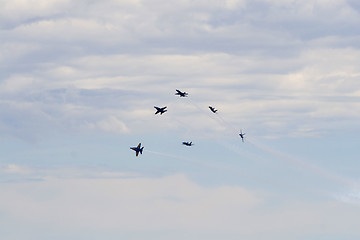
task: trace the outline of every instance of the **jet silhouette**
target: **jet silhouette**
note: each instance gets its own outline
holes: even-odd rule
[[[153,107],[157,110],[155,114],[156,114],[160,113],[161,115],[167,111],[166,109],[167,107],[166,106],[162,108],[160,108],[155,106]]]
[[[241,129],[240,132],[239,136],[241,137],[242,141],[243,143],[244,141],[244,137],[245,133],[244,132],[243,134]]]
[[[130,149],[134,150],[136,153],[136,157],[138,157],[139,153],[142,154],[142,152],[144,148],[145,147],[141,147],[141,143],[139,143],[137,147],[130,147]]]
[[[189,146],[193,146],[192,142],[182,142],[183,145]]]
[[[176,92],[175,95],[179,95],[181,97],[187,97],[188,93],[184,92],[180,92],[182,91],[176,89],[177,94]]]
[[[209,105],[209,109],[214,113],[218,112],[217,111],[216,109],[210,106]]]

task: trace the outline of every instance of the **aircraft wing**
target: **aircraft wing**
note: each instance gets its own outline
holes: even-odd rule
[[[136,151],[136,157],[138,157],[139,151]]]
[[[142,147],[141,146],[141,143],[139,143],[137,147],[138,148]]]

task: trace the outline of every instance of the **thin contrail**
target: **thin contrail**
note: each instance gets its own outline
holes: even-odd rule
[[[292,157],[260,144],[253,140],[248,138],[247,140],[250,144],[259,149],[277,158],[287,162],[298,167],[309,171],[317,175],[330,180],[346,185],[352,187],[354,186],[354,183],[335,174],[321,168],[296,159]]]
[[[224,125],[220,122],[219,121],[219,119],[213,116],[216,114],[211,114],[210,116],[209,112],[204,110],[196,103],[190,98],[188,99],[190,103],[194,106],[202,113],[211,118],[215,121],[219,123],[221,125]]]
[[[244,154],[244,152],[239,151],[238,146],[239,145],[229,144],[227,143],[218,138],[214,138],[213,141],[233,152],[242,157],[246,156],[246,159],[250,159],[250,160],[259,162],[259,160],[253,157],[250,157],[249,154]],[[225,123],[227,122],[221,118],[218,114],[210,114],[209,112],[205,111],[197,104],[189,98],[188,99],[192,105],[196,107],[202,113],[210,117],[214,120],[220,124]],[[196,132],[197,134],[202,136],[206,138],[212,135],[208,134],[204,134],[203,131],[199,131],[190,124],[187,122],[183,122],[177,119],[176,119],[171,118],[175,121],[184,125],[187,129],[191,129],[193,131],[191,132]],[[216,116],[220,117],[220,120],[216,118]],[[237,135],[234,134],[234,137],[238,136]],[[227,123],[228,127],[229,126],[231,125]],[[231,132],[235,132],[232,129]]]
[[[349,187],[359,189],[357,185],[349,179],[346,179],[336,174],[321,168],[296,159],[281,153],[269,147],[264,146],[255,142],[255,141],[250,138],[246,137],[246,141],[256,148],[264,153],[269,154],[276,158],[286,162],[292,165],[297,167],[298,169],[302,169],[312,173],[325,179],[333,181]],[[223,127],[224,127],[229,131],[233,132],[237,140],[242,141],[238,135],[238,129],[228,122],[219,114],[211,115],[202,108],[195,102],[191,98],[187,98],[190,103],[194,106],[202,113],[210,117]],[[250,157],[248,154],[244,154],[244,149],[240,150],[230,144],[225,144],[217,139],[215,141],[221,145],[222,145],[231,151],[243,157],[246,155],[246,159],[259,161],[259,159],[255,157]],[[283,181],[280,185],[284,185]],[[309,189],[304,191],[309,192]],[[320,194],[323,195],[330,195],[328,194]]]
[[[215,165],[183,157],[175,156],[175,155],[158,152],[156,151],[146,150],[146,152],[157,155],[174,159],[180,161],[182,161],[197,165],[198,166],[214,169],[228,174],[228,173],[236,175],[246,176],[260,183],[265,184],[263,183],[270,185],[280,188],[286,188],[295,190],[310,194],[315,194],[319,196],[328,197],[329,197],[329,194],[324,191],[312,190],[307,188],[291,185],[285,182],[278,182],[275,180],[262,177],[259,175],[254,176],[246,173],[247,172],[237,170],[233,168],[229,169],[231,168],[222,167]]]
[[[214,169],[221,170],[225,170],[215,165],[213,165],[199,161],[194,160],[192,159],[181,157],[174,155],[164,153],[148,150],[145,151],[147,152],[158,155],[175,159],[181,161],[183,161],[191,163],[200,166]]]
[[[264,152],[293,165],[297,167],[311,172],[317,175],[330,180],[353,187],[355,184],[352,182],[326,170],[319,168],[321,167],[316,167],[307,163],[281,153],[275,150],[255,142],[255,141],[250,138],[246,138],[247,140],[251,145]],[[216,114],[217,118],[207,113],[191,99],[189,99],[190,103],[192,104],[203,113],[211,118],[226,128],[232,131],[239,131],[225,120],[220,114]],[[241,153],[231,148],[226,145],[230,150],[239,154]]]

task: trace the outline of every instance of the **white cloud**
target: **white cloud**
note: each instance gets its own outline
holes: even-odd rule
[[[25,92],[28,90],[32,90],[33,86],[40,85],[43,81],[32,76],[13,75],[11,77],[0,83],[0,91],[6,94],[11,93],[9,94],[14,93]]]
[[[27,167],[14,164],[9,164],[7,165],[0,165],[0,172],[4,174],[9,174],[24,175],[28,175],[33,173],[33,170]]]
[[[35,136],[57,140],[59,134],[96,130],[123,135],[120,139],[131,138],[128,133],[145,135],[154,133],[167,134],[171,131],[178,131],[180,136],[213,137],[212,133],[236,132],[241,128],[251,136],[273,137],[290,136],[303,137],[358,131],[360,90],[358,63],[360,59],[358,22],[359,14],[355,2],[340,0],[273,0],[179,1],[151,0],[37,1],[16,0],[0,2],[1,40],[0,65],[0,130],[6,142],[8,135],[31,139]],[[224,236],[246,239],[290,239],[325,235],[358,236],[358,209],[329,200],[309,203],[305,201],[272,196],[236,186],[203,187],[180,175],[157,178],[141,178],[136,174],[105,170],[63,169],[33,169],[12,163],[0,166],[2,179],[16,182],[0,184],[0,221],[18,233],[0,232],[1,239],[28,239],[28,232],[18,230],[28,228],[38,236],[47,229],[58,234],[61,239],[77,236],[100,239],[129,239],[134,232],[142,233],[141,239],[174,239],[173,231],[183,233],[177,239],[228,239]],[[168,105],[168,112],[163,116],[154,115],[153,105]],[[176,88],[189,92],[189,99],[180,99],[173,95]],[[208,113],[208,105],[214,105],[223,121]],[[358,201],[357,192],[341,199]],[[24,179],[43,180],[39,182],[25,182]],[[158,236],[171,231],[170,237]],[[48,236],[43,239],[56,239]]]
[[[231,10],[235,10],[239,8],[245,8],[246,6],[246,1],[242,0],[226,0],[225,6],[226,8]]]
[[[8,0],[0,2],[0,18],[1,22],[0,26],[4,28],[10,28],[40,19],[45,18],[49,18],[58,15],[64,12],[67,8],[71,6],[70,1],[66,0],[51,0],[47,1],[43,0],[37,0],[35,5],[32,0],[20,0],[6,1]]]
[[[235,205],[239,205],[242,211],[259,203],[260,199],[244,189],[237,187],[221,187],[214,189],[203,188],[191,182],[181,175],[159,179],[144,179],[140,178],[120,179],[69,179],[47,178],[43,182],[33,183],[16,183],[2,187],[3,192],[7,197],[1,200],[2,210],[19,220],[35,221],[31,224],[54,224],[60,227],[72,228],[71,226],[85,227],[116,228],[120,225],[123,230],[148,230],[166,227],[175,227],[179,224],[194,229],[198,226],[191,225],[195,222],[205,227],[210,219],[206,219],[206,214],[215,215],[226,209],[227,213]],[[33,188],[39,189],[33,193],[29,190]],[[46,194],[48,200],[40,201]],[[166,218],[172,218],[171,222],[167,222]],[[198,217],[199,223],[197,220],[187,221]],[[150,219],[154,219],[152,223],[148,224]],[[35,215],[40,218],[34,219]]]
[[[214,235],[227,234],[231,236],[242,236],[248,239],[255,239],[259,232],[266,234],[268,238],[284,239],[308,236],[312,234],[319,235],[344,234],[359,235],[356,219],[359,213],[359,209],[353,205],[343,205],[338,202],[327,200],[323,202],[313,203],[289,198],[285,201],[275,200],[280,203],[275,206],[269,206],[275,196],[248,190],[238,186],[203,187],[194,183],[182,175],[176,175],[160,178],[123,178],[123,173],[112,172],[110,180],[107,174],[100,174],[100,178],[92,179],[86,178],[91,172],[74,171],[67,169],[59,171],[43,171],[46,176],[43,181],[31,182],[22,182],[1,184],[0,189],[2,193],[0,200],[0,219],[7,222],[8,227],[18,229],[17,233],[9,234],[10,238],[14,236],[24,238],[20,231],[29,227],[33,229],[32,236],[42,236],[48,229],[61,237],[63,232],[82,238],[89,237],[87,231],[97,234],[111,232],[110,239],[123,236],[134,231],[148,233],[148,239],[164,239],[155,233],[166,229],[190,235],[193,240],[195,235],[204,237]],[[8,234],[1,232],[0,237],[6,237]]]
[[[56,167],[44,168],[32,168],[28,166],[16,164],[2,164],[0,167],[0,173],[1,173],[9,177],[13,180],[20,179],[18,180],[29,179],[35,179],[42,180],[46,181],[47,178],[66,179],[112,179],[125,178],[140,177],[140,175],[135,173],[127,172],[123,172],[113,171],[108,169],[98,168],[95,170],[91,168],[82,167],[84,168],[70,167],[64,167],[60,168]],[[3,179],[6,180],[6,177]]]
[[[211,127],[204,118],[192,111],[193,115],[183,114],[193,107],[179,108],[172,99],[174,89],[179,88],[189,91],[191,97],[200,107],[216,103],[229,122],[249,128],[257,128],[258,134],[271,135],[288,135],[294,133],[313,135],[326,118],[337,118],[340,126],[349,119],[353,119],[353,127],[358,123],[357,105],[354,101],[345,107],[345,102],[359,95],[358,72],[359,53],[357,43],[357,33],[352,29],[359,16],[345,1],[228,1],[224,2],[202,1],[178,1],[174,3],[154,1],[80,1],[76,2],[62,1],[39,2],[39,8],[31,13],[30,1],[5,2],[8,15],[23,15],[14,28],[4,29],[4,47],[0,49],[2,61],[5,65],[1,80],[2,103],[11,103],[14,108],[10,110],[4,105],[10,118],[19,116],[25,105],[27,110],[23,114],[32,113],[33,118],[46,125],[77,128],[86,126],[122,134],[137,129],[160,129],[159,124],[148,121],[153,105],[164,102],[179,110],[176,116],[180,121],[193,123],[194,127],[205,131]],[[329,123],[329,129],[339,128],[334,126]],[[212,129],[223,130],[223,125]],[[29,132],[39,130],[33,126]],[[345,23],[346,28],[336,27]],[[174,124],[164,125],[173,128]]]
[[[4,42],[0,47],[0,64],[4,67],[9,67],[13,64],[16,64],[18,60],[27,55],[41,48],[42,47],[35,43],[29,43],[18,41],[13,41],[11,42]]]
[[[357,69],[356,63],[360,55],[356,48],[334,49],[321,48],[304,51],[300,56],[291,59],[247,57],[225,54],[210,54],[189,56],[185,55],[150,55],[144,56],[122,55],[89,56],[70,61],[65,65],[44,65],[46,71],[23,75],[13,75],[2,83],[3,96],[7,96],[7,102],[13,102],[13,106],[27,106],[29,111],[34,107],[39,113],[44,111],[47,115],[39,114],[40,119],[46,116],[45,121],[54,121],[63,126],[98,128],[109,132],[124,133],[132,131],[147,131],[167,127],[173,128],[174,124],[159,125],[159,123],[146,120],[152,115],[153,105],[160,104],[168,105],[169,109],[174,109],[171,114],[181,122],[191,122],[195,129],[209,132],[208,129],[222,131],[224,126],[216,126],[201,113],[198,108],[203,108],[206,112],[208,105],[215,104],[224,118],[238,128],[240,123],[244,128],[257,128],[258,134],[271,135],[301,135],[306,134],[313,136],[322,132],[319,128],[338,129],[343,120],[360,118],[356,110],[359,104],[350,97],[356,97],[359,89],[357,78],[360,74]],[[179,101],[173,94],[177,87],[190,92],[191,101]],[[338,118],[337,126],[323,124],[324,119]]]
[[[111,116],[106,119],[102,120],[94,124],[91,123],[87,126],[91,128],[96,128],[96,127],[104,131],[110,132],[121,133],[129,133],[130,130],[128,128],[123,121],[121,121],[117,118],[115,116]]]
[[[29,24],[20,26],[13,30],[13,35],[18,37],[27,36],[27,40],[32,40],[44,42],[51,41],[51,44],[66,42],[84,41],[89,42],[97,42],[101,41],[105,44],[118,42],[118,44],[126,42],[125,32],[121,32],[121,28],[113,27],[109,24],[104,24],[93,20],[85,19],[67,18],[66,19],[44,20],[39,21]],[[99,36],[104,36],[104,38],[99,38]]]

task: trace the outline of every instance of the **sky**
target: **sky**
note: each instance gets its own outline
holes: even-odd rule
[[[359,239],[360,201],[359,157],[360,57],[360,3],[356,0],[179,0],[175,1],[153,0],[2,0],[0,6],[0,237],[4,240],[48,240],[147,239],[151,240],[184,239],[308,240]],[[140,141],[144,147],[144,153],[137,158],[130,147],[137,146]],[[155,115],[154,106],[167,106],[168,111],[162,115]],[[176,97],[175,88],[188,92],[188,98]],[[182,141],[193,141],[194,147],[182,146]],[[210,112],[208,105],[219,109],[216,114]],[[246,133],[244,143],[239,136],[240,130]]]

